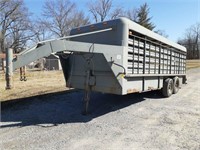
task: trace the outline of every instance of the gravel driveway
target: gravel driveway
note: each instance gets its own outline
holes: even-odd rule
[[[169,98],[162,98],[161,94],[157,91],[150,92],[139,94],[133,94],[124,96],[120,96],[105,94],[93,93],[91,102],[89,108],[91,112],[88,116],[81,116],[83,92],[77,91],[41,97],[37,97],[7,105],[2,105],[1,118],[1,126],[0,133],[1,149],[15,149],[19,150],[28,149],[45,149],[49,150],[62,149],[67,149],[72,150],[76,149],[87,150],[102,149],[121,150],[125,149],[129,150],[158,149],[168,150],[179,149],[185,149],[200,150],[200,68],[194,69],[188,71],[188,84],[183,86],[176,95],[173,95]]]

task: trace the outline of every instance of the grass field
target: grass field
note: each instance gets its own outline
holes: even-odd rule
[[[186,67],[187,69],[196,68],[200,67],[200,60],[187,60],[186,63]]]
[[[1,93],[0,97],[0,101],[4,101],[12,99],[21,98],[39,95],[48,93],[64,91],[67,90],[65,83],[64,77],[62,71],[27,71],[26,76],[27,74],[27,80],[26,82],[22,81],[19,80],[20,77],[19,72],[15,72],[13,78],[13,88],[9,90],[5,90],[5,86],[6,84],[5,79],[5,75],[2,73],[0,73],[0,93]]]
[[[0,101],[5,101],[13,99],[28,97],[33,96],[50,93],[55,92],[59,92],[63,91],[68,90],[65,86],[65,82],[64,77],[62,71],[27,71],[27,78],[28,80],[26,82],[22,81],[19,80],[19,72],[14,73],[13,79],[13,83],[14,87],[10,90],[5,90],[5,76],[1,71],[0,76]],[[187,60],[187,66],[186,64],[187,70],[190,69],[200,67],[200,60]]]

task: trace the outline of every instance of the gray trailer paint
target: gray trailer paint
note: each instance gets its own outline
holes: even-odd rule
[[[124,46],[124,49],[122,54],[113,55],[112,58],[114,58],[120,62],[119,65],[124,67],[126,72],[124,75],[119,69],[119,67],[111,65],[113,71],[121,86],[122,90],[120,93],[112,92],[108,93],[120,94],[124,95],[124,94],[160,89],[163,87],[163,80],[169,77],[173,77],[178,76],[182,82],[179,83],[184,83],[183,78],[185,78],[186,70],[186,49],[182,46],[170,41],[167,39],[137,24],[125,18],[118,19],[87,26],[74,29],[71,31],[71,35],[83,34],[92,31],[96,31],[108,28],[114,29],[107,32],[102,33],[92,34],[70,38],[70,40],[75,41],[86,42],[90,42],[102,44]],[[119,76],[119,70],[121,74]]]
[[[71,30],[70,36],[58,39],[45,41],[39,43],[33,48],[20,53],[14,61],[14,69],[16,69],[42,57],[50,55],[52,53],[56,53],[59,55],[67,86],[79,89],[84,89],[87,91],[95,91],[122,95],[136,92],[140,92],[164,88],[163,87],[164,80],[168,78],[179,77],[181,83],[185,83],[186,73],[186,49],[182,46],[170,41],[163,37],[125,18],[121,18],[113,20],[77,28]],[[85,99],[88,99],[88,94],[86,94]]]

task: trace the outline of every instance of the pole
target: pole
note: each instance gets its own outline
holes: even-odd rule
[[[13,55],[13,49],[9,48],[7,49],[6,50],[6,90],[7,90],[12,88],[12,83],[13,69],[13,61],[12,63]]]

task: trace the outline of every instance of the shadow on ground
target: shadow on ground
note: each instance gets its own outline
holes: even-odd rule
[[[46,127],[45,124],[50,124],[54,126],[65,123],[87,122],[95,118],[111,112],[119,110],[129,106],[143,101],[149,98],[154,99],[158,99],[162,98],[162,97],[159,91],[155,91],[137,94],[131,94],[123,96],[107,94],[93,93],[91,95],[91,99],[89,107],[90,112],[86,117],[81,114],[83,108],[83,104],[82,100],[84,95],[83,91],[74,91],[72,92],[68,92],[56,93],[47,95],[39,96],[16,100],[12,102],[5,102],[1,103],[2,110],[1,113],[1,128],[11,127],[15,127],[34,125],[38,125]]]

